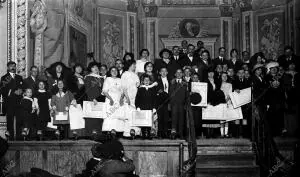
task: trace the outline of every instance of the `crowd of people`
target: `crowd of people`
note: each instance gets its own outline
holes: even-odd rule
[[[167,138],[171,132],[176,134],[178,138],[184,139],[186,118],[185,113],[187,98],[192,95],[191,82],[204,82],[208,84],[207,98],[208,104],[215,106],[222,103],[231,104],[229,93],[252,87],[253,102],[270,122],[273,135],[277,136],[286,133],[295,134],[299,127],[298,115],[299,95],[296,90],[299,86],[299,60],[290,46],[284,47],[284,54],[276,60],[265,59],[263,52],[259,52],[250,57],[249,52],[243,51],[241,55],[237,49],[232,49],[228,59],[226,48],[220,47],[217,58],[210,58],[210,52],[206,50],[202,41],[198,41],[197,46],[189,44],[185,39],[180,46],[175,46],[171,49],[162,49],[159,54],[160,58],[150,61],[148,49],[142,49],[136,58],[133,53],[125,53],[123,59],[116,59],[114,67],[94,62],[89,63],[87,68],[77,63],[71,68],[66,67],[63,63],[58,62],[53,64],[39,75],[37,66],[30,67],[30,76],[23,80],[21,76],[16,74],[16,64],[11,61],[7,63],[8,72],[1,79],[1,93],[4,99],[4,112],[7,117],[7,128],[9,132],[14,132],[14,117],[16,117],[16,130],[17,138],[20,137],[24,128],[33,136],[39,130],[46,130],[47,125],[58,112],[68,112],[71,105],[81,104],[85,101],[92,101],[96,106],[100,101],[109,108],[119,108],[111,114],[105,115],[104,119],[90,119],[86,124],[86,130],[90,132],[96,127],[105,133],[113,130],[125,136],[130,136],[130,131],[134,130],[136,134],[145,137],[150,133],[152,127],[146,128],[132,126],[132,110],[151,110],[156,117],[157,126],[152,128],[157,128],[157,138]],[[231,136],[242,136],[238,133],[236,126],[242,126],[244,136],[250,136],[252,115],[251,104],[242,106],[243,117],[249,123],[243,127],[243,121],[232,123],[226,123],[221,131],[215,134],[226,137]],[[208,133],[202,128],[202,107],[192,106],[195,123],[196,136],[212,136]],[[68,137],[69,123],[58,124],[58,129],[62,131],[65,137]],[[197,97],[192,96],[191,101]]]

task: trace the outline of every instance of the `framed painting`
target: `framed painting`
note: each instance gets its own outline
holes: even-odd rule
[[[121,59],[123,56],[124,51],[125,31],[126,24],[125,23],[124,18],[126,14],[123,12],[117,10],[113,10],[104,8],[98,8],[98,20],[97,31],[98,35],[97,40],[98,40],[97,44],[97,54],[102,64],[105,64],[110,67],[110,66],[114,65],[115,60],[117,59]]]
[[[257,22],[258,38],[259,50],[262,51],[267,59],[274,59],[278,58],[281,53],[283,52],[284,40],[284,11],[280,10],[278,11],[273,11],[264,13],[257,16]]]
[[[73,66],[77,63],[79,63],[83,65],[84,67],[86,64],[87,45],[87,36],[83,33],[71,26],[69,28],[69,38],[70,42],[69,51],[70,52],[69,55],[70,56],[68,64],[69,66]]]

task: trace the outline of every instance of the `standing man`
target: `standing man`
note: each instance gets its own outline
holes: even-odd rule
[[[294,49],[290,46],[285,46],[284,49],[284,54],[280,56],[279,55],[278,61],[279,65],[283,67],[285,69],[287,69],[290,63],[295,63],[296,65],[296,71],[299,71],[300,68],[299,63],[300,63],[299,61],[299,57],[294,54]]]
[[[250,64],[250,55],[248,51],[243,51],[242,54],[242,59],[243,63]]]
[[[194,56],[195,46],[193,44],[189,44],[188,47],[187,51],[187,55],[186,55],[180,59],[179,63],[182,69],[185,66],[191,66],[191,67],[195,65],[197,65],[198,61],[198,59]]]
[[[229,66],[229,61],[225,58],[226,54],[226,48],[224,47],[220,47],[219,50],[219,56],[213,60],[214,68],[218,65],[222,65],[222,67],[225,63],[226,64]]]
[[[33,94],[38,90],[38,82],[39,82],[37,77],[38,75],[38,68],[36,66],[32,66],[30,69],[30,76],[25,79],[24,82],[24,88],[30,88],[32,90]]]
[[[188,87],[187,89],[188,84],[183,80],[183,73],[182,69],[177,69],[176,73],[175,74],[175,78],[171,81],[169,89],[170,101],[171,108],[172,124],[172,132],[175,131],[181,140],[182,139],[184,138],[184,129],[185,117],[184,110],[186,102],[186,99],[188,95]]]
[[[8,72],[2,78],[1,76],[0,88],[4,101],[4,113],[6,114],[7,122],[7,129],[10,133],[12,136],[16,132],[17,135],[20,135],[21,128],[21,124],[16,118],[18,110],[18,106],[22,97],[22,87],[23,81],[22,77],[16,74],[16,63],[11,61],[10,60],[7,64],[7,68]],[[16,124],[16,129],[14,129],[14,121]]]

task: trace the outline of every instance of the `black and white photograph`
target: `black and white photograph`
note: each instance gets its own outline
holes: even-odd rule
[[[0,0],[0,177],[298,177],[300,172],[300,75],[300,0]]]

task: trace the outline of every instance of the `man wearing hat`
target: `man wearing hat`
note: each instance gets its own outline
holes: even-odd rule
[[[15,117],[17,116],[18,106],[22,97],[23,80],[21,76],[16,74],[16,63],[11,61],[10,60],[7,64],[7,69],[8,73],[1,77],[0,88],[1,95],[3,96],[4,102],[4,113],[6,114],[7,122],[7,129],[13,137],[15,130],[17,135],[19,135],[21,131],[21,126],[19,122]],[[14,120],[16,123],[16,129],[14,129]]]
[[[167,67],[168,75],[168,79],[170,80],[174,77],[176,70],[180,68],[180,65],[175,61],[171,58],[172,54],[173,53],[169,50],[165,48],[160,51],[159,55],[161,59],[156,59],[154,62],[154,70],[156,74],[159,74],[161,68],[165,67],[166,69]]]

